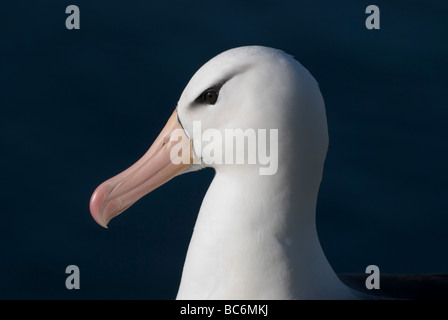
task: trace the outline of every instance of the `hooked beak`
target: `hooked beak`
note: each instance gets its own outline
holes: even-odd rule
[[[178,175],[182,173],[193,164],[193,150],[191,141],[186,135],[178,119],[177,110],[175,110],[167,122],[164,128],[148,150],[138,161],[126,170],[104,182],[96,188],[90,199],[90,212],[95,221],[100,225],[106,228],[110,220],[127,209],[138,200],[145,195],[159,187]],[[179,156],[178,152],[182,150],[182,154]],[[178,160],[182,157],[182,161]]]

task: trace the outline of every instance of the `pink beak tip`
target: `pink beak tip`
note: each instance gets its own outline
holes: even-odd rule
[[[107,225],[108,221],[107,222],[103,221],[101,214],[101,209],[102,205],[104,202],[104,197],[105,195],[103,191],[102,193],[102,185],[100,185],[94,192],[91,197],[89,206],[90,212],[94,220],[101,226],[107,229]]]

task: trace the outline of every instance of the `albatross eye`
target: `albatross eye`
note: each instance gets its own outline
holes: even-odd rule
[[[216,102],[218,98],[218,91],[217,91],[214,89],[206,89],[208,90],[204,91],[200,97],[201,97],[202,102],[210,105],[214,105]]]

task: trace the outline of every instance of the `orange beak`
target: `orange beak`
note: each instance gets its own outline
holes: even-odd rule
[[[147,152],[134,164],[126,170],[104,182],[96,188],[90,200],[90,212],[95,221],[100,225],[106,228],[110,220],[124,211],[145,195],[159,187],[184,171],[193,164],[193,151],[191,140],[186,136],[181,124],[178,120],[177,110],[175,110],[161,132]],[[187,156],[187,161],[173,161],[173,151],[188,150],[189,154],[178,155],[183,159]]]

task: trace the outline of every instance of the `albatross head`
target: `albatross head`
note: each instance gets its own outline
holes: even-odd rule
[[[240,130],[247,140],[249,129],[256,133],[266,129],[268,146],[278,154],[278,170],[273,173],[296,178],[300,181],[305,181],[312,198],[316,197],[321,178],[328,140],[324,103],[316,81],[304,67],[290,56],[279,50],[258,46],[249,46],[232,49],[220,54],[201,67],[191,79],[181,95],[176,109],[153,144],[143,157],[128,169],[101,184],[92,195],[90,203],[91,214],[97,223],[105,228],[111,219],[125,210],[143,196],[180,174],[209,166],[213,167],[217,170],[229,170],[241,174],[247,172],[260,173],[250,169],[262,167],[257,156],[255,163],[249,161],[251,147],[245,144],[246,151],[243,162],[225,161],[223,153],[230,152],[225,140],[226,130]],[[183,162],[173,161],[173,148],[184,154]],[[269,141],[269,130],[277,130],[279,140]],[[216,161],[216,153],[222,151],[222,161]],[[284,187],[302,187],[293,181]],[[212,136],[204,137],[201,133],[208,131]]]

